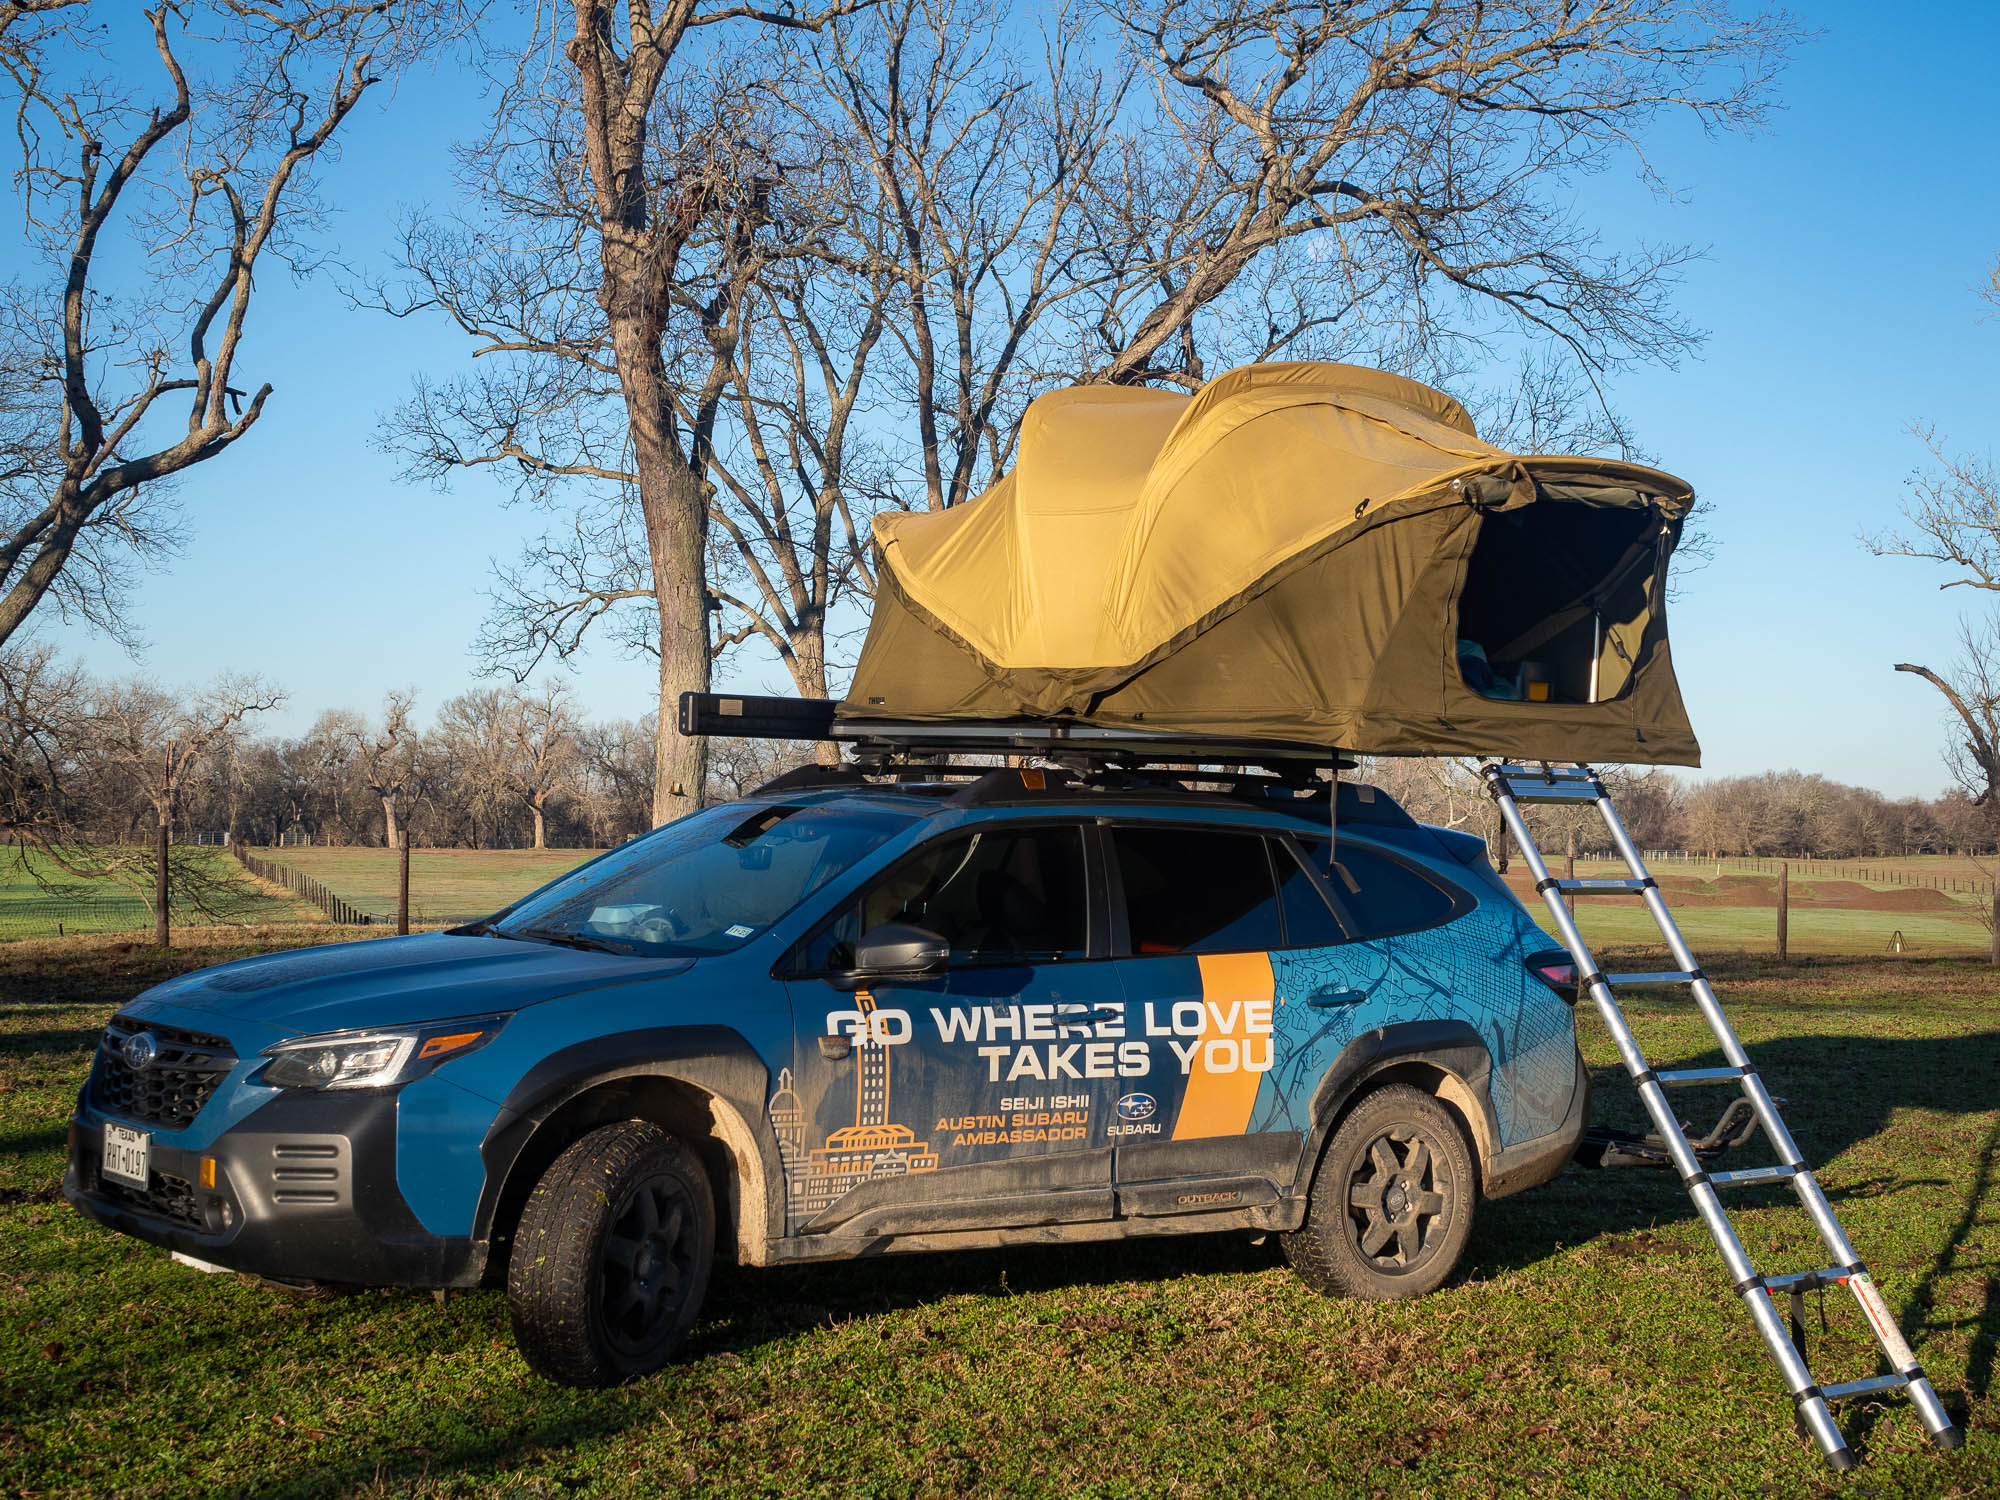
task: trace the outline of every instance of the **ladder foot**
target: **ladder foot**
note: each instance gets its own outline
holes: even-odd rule
[[[1837,1472],[1848,1472],[1857,1467],[1858,1459],[1851,1448],[1843,1446],[1827,1452],[1825,1456],[1828,1467]]]
[[[1936,1446],[1943,1450],[1950,1451],[1962,1448],[1964,1441],[1963,1429],[1955,1425],[1948,1425],[1931,1435]]]

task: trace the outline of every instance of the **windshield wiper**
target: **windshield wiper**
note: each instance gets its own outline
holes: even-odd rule
[[[584,935],[531,928],[508,932],[495,930],[494,935],[536,941],[588,951],[597,951],[629,956],[639,951],[633,946]]]

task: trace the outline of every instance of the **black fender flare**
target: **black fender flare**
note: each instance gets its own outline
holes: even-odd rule
[[[1443,1102],[1471,1116],[1471,1150],[1483,1184],[1490,1157],[1499,1149],[1500,1133],[1490,1094],[1492,1058],[1487,1042],[1475,1028],[1463,1020],[1432,1019],[1401,1022],[1369,1030],[1348,1043],[1324,1073],[1312,1099],[1310,1125],[1304,1139],[1293,1192],[1301,1198],[1309,1192],[1328,1140],[1349,1108],[1378,1076],[1405,1064],[1422,1063],[1445,1074],[1459,1084]]]
[[[565,1107],[588,1093],[623,1083],[638,1086],[652,1079],[682,1085],[707,1098],[714,1118],[716,1138],[734,1162],[739,1193],[738,1250],[755,1264],[765,1260],[764,1248],[783,1234],[784,1183],[781,1154],[767,1115],[769,1069],[741,1033],[717,1024],[636,1029],[597,1037],[558,1050],[537,1062],[510,1092],[480,1148],[485,1174],[475,1218],[475,1238],[490,1242],[504,1201],[515,1194],[514,1170],[541,1127]]]

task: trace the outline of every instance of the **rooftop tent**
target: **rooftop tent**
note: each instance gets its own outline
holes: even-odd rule
[[[1664,612],[1666,569],[1693,496],[1684,482],[1651,468],[1607,459],[1515,456],[1481,441],[1456,400],[1402,377],[1336,363],[1279,363],[1232,370],[1194,396],[1144,389],[1075,386],[1040,397],[1025,413],[1016,467],[977,500],[943,512],[887,514],[874,523],[881,564],[875,612],[842,720],[1075,719],[1102,726],[1291,741],[1374,754],[1496,753],[1538,759],[1697,764],[1699,754],[1671,668]]]

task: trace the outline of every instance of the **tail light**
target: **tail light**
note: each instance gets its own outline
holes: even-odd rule
[[[1535,954],[1526,959],[1526,968],[1538,979],[1560,995],[1567,1003],[1574,1004],[1577,998],[1576,989],[1577,972],[1573,959],[1566,951],[1557,950]]]

